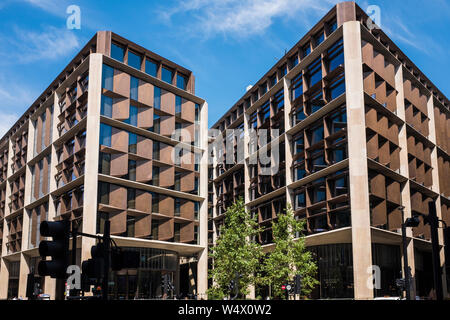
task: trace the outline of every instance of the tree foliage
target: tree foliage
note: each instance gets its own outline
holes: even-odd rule
[[[208,291],[208,297],[211,299],[221,299],[234,294],[230,292],[229,287],[231,280],[235,279],[237,273],[240,275],[237,281],[240,295],[244,296],[249,293],[249,286],[256,283],[256,276],[258,267],[263,254],[260,245],[252,240],[257,236],[260,231],[256,218],[252,218],[250,213],[245,209],[245,205],[241,197],[232,206],[228,208],[225,214],[224,224],[220,229],[220,235],[217,240],[215,245],[211,250],[211,256],[213,259],[213,268],[210,272],[210,277],[213,281],[213,285]]]
[[[295,275],[299,273],[302,277],[302,295],[308,295],[318,282],[315,278],[317,267],[310,252],[306,250],[305,239],[303,232],[305,228],[305,220],[296,220],[292,209],[289,205],[283,213],[279,213],[277,221],[272,223],[273,237],[274,246],[273,251],[269,252],[265,258],[262,267],[262,272],[261,283],[271,287],[271,293],[274,298],[283,298],[284,294],[281,288],[287,280],[292,283]],[[295,234],[301,234],[297,240]]]

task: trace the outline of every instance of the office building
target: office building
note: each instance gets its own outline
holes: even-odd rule
[[[449,154],[450,128],[449,101],[383,31],[374,25],[365,12],[353,2],[342,2],[333,8],[212,126],[222,134],[209,138],[217,146],[214,163],[209,166],[209,213],[208,233],[209,245],[213,245],[219,233],[227,209],[239,196],[245,200],[246,208],[255,215],[264,230],[257,240],[269,251],[272,245],[271,224],[287,205],[292,206],[298,219],[306,219],[307,246],[316,256],[320,284],[312,294],[313,298],[342,298],[369,299],[386,296],[398,296],[395,280],[402,277],[402,248],[401,225],[407,217],[428,215],[428,203],[434,201],[438,217],[450,225],[450,158]],[[421,217],[420,226],[407,229],[408,264],[411,268],[413,296],[429,297],[433,287],[430,230]],[[447,297],[450,289],[448,261],[445,265],[443,231],[439,228],[440,254],[444,293]],[[252,131],[261,137],[262,129],[272,130],[268,139],[252,139]],[[267,288],[255,288],[252,295],[265,297]],[[374,278],[379,279],[375,289],[370,287]]]
[[[0,141],[0,241],[1,245],[0,298],[25,297],[28,273],[37,274],[37,266],[40,260],[38,249],[41,239],[39,228],[40,222],[67,219],[81,232],[91,234],[102,234],[105,219],[110,220],[112,238],[117,245],[139,251],[141,259],[139,269],[127,269],[111,273],[110,297],[120,299],[162,297],[161,276],[168,273],[175,286],[175,294],[203,296],[207,288],[207,166],[199,164],[207,148],[207,124],[207,103],[195,95],[195,79],[192,72],[160,56],[109,31],[101,31],[94,36],[4,136]],[[64,281],[45,277],[40,280],[42,290],[54,299],[63,299]],[[77,265],[91,257],[90,250],[96,239],[79,236],[77,242]]]

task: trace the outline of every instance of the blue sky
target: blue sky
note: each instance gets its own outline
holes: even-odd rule
[[[54,79],[97,30],[111,30],[193,71],[196,77],[196,94],[209,102],[209,120],[210,126],[245,93],[245,88],[254,83],[324,15],[338,1],[330,0],[189,0],[131,1],[107,0],[97,1],[75,0],[0,0],[0,136],[4,133]],[[450,19],[450,3],[446,0],[366,0],[357,2],[364,10],[369,5],[378,5],[381,10],[381,27],[446,96],[450,97],[450,82],[446,78],[450,69],[450,35],[448,23]],[[67,30],[66,25],[66,8],[73,3],[81,8],[81,30]]]

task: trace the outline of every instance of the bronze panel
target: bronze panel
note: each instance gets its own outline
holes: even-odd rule
[[[126,98],[114,98],[113,100],[112,113],[112,118],[118,120],[125,120],[129,118],[129,112],[130,100]]]
[[[119,213],[109,213],[110,227],[110,233],[113,235],[118,235],[123,233],[126,232],[127,220],[127,211],[123,211]],[[125,194],[125,198],[126,200],[126,196]]]
[[[172,197],[166,196],[161,196],[160,199],[159,206],[160,214],[170,217],[173,217],[174,215],[174,200]]]
[[[128,151],[129,138],[128,133],[127,131],[112,127],[111,132],[111,146],[113,149],[127,153]]]
[[[174,149],[172,145],[168,145],[164,143],[160,143],[160,161],[169,164],[173,164],[173,157]]]
[[[195,120],[195,106],[194,102],[182,98],[181,118],[185,120],[193,123]]]
[[[173,116],[161,116],[160,134],[166,136],[170,137],[174,134],[175,128],[175,117]]]
[[[151,211],[151,205],[152,197],[150,192],[145,191],[137,189],[136,192],[136,202],[135,200],[136,210],[137,210],[150,213]]]
[[[187,200],[182,200],[180,208],[180,213],[181,217],[191,220],[194,220],[194,202]]]
[[[174,94],[163,89],[161,89],[161,110],[172,115],[176,114],[175,113],[175,96]]]
[[[152,180],[152,161],[150,160],[137,160],[136,163],[136,181],[139,182],[147,182],[151,180]]]
[[[138,109],[137,122],[138,127],[141,128],[147,129],[152,127],[153,125],[153,108],[147,107],[139,107]]]
[[[193,172],[189,173],[187,173],[181,176],[180,181],[180,191],[185,192],[190,192],[194,190],[194,185],[195,173]]]
[[[130,95],[130,75],[126,73],[116,69],[114,69],[113,90],[116,93],[128,98]]]
[[[151,233],[151,214],[136,218],[135,227],[135,237],[146,237],[150,235]]]
[[[119,177],[128,174],[128,154],[112,154],[111,156],[110,171],[110,175]]]
[[[168,188],[174,185],[175,170],[176,169],[172,166],[168,167],[161,167],[160,169],[160,173],[159,177],[160,183],[159,182],[160,187],[167,188]]]
[[[193,222],[181,226],[180,229],[180,242],[190,242],[194,240],[194,224]]]
[[[127,188],[122,186],[111,184],[110,186],[109,205],[119,208],[124,209],[128,208],[127,207]]]
[[[145,158],[152,159],[153,143],[154,142],[150,139],[139,135],[137,137],[137,155],[138,155]]]
[[[158,240],[167,240],[173,238],[174,234],[174,223],[173,219],[170,219],[160,223],[158,227]]]
[[[149,106],[153,106],[154,104],[154,99],[153,101],[154,95],[154,86],[149,83],[139,80],[138,99],[138,101]]]

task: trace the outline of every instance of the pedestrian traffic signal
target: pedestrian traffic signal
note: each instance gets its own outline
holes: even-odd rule
[[[104,269],[105,257],[106,255],[103,243],[100,243],[91,247],[91,257],[93,258],[86,260],[88,261],[83,261],[82,266],[82,272],[88,280],[94,279],[98,279],[102,278],[104,273]]]
[[[39,262],[38,269],[39,276],[49,276],[53,278],[62,279],[66,279],[66,271],[68,264],[69,243],[70,233],[70,222],[67,220],[62,220],[54,222],[43,221],[40,225],[40,234],[44,237],[52,237],[52,241],[42,240],[39,246],[39,252],[43,259],[43,260]],[[51,257],[51,260],[45,260],[46,257]]]
[[[294,278],[294,294],[301,294],[301,286],[302,276],[300,274],[296,274]]]

